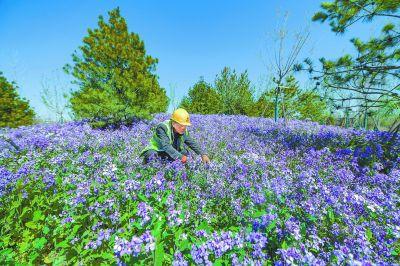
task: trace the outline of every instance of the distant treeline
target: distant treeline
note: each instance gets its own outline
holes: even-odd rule
[[[345,55],[333,61],[322,57],[318,67],[308,57],[298,64],[297,57],[308,36],[300,37],[290,54],[283,69],[278,61],[276,72],[272,73],[270,85],[265,88],[256,90],[249,80],[247,71],[239,73],[227,66],[217,74],[213,83],[206,82],[202,77],[189,89],[188,93],[176,107],[186,108],[190,113],[209,114],[232,114],[290,119],[312,120],[324,124],[336,124],[344,126],[398,130],[397,120],[400,114],[400,64],[400,44],[399,13],[400,1],[349,1],[337,0],[323,3],[320,11],[313,16],[313,21],[328,22],[334,32],[343,33],[356,22],[363,21],[371,22],[378,16],[387,18],[392,21],[383,26],[381,35],[363,41],[357,38],[351,39],[356,51],[355,56]],[[136,33],[129,32],[125,19],[121,15],[118,7],[108,13],[108,21],[100,15],[97,28],[88,30],[88,34],[83,39],[83,43],[72,56],[73,63],[65,65],[64,71],[73,77],[78,89],[69,93],[67,105],[51,104],[50,100],[43,97],[44,103],[54,109],[67,107],[71,110],[72,118],[76,120],[89,120],[93,126],[103,127],[109,125],[129,124],[136,119],[150,119],[152,114],[166,111],[171,102],[167,95],[166,90],[160,86],[156,73],[157,59],[147,54],[144,43]],[[0,127],[15,127],[34,123],[37,119],[27,100],[20,97],[17,92],[17,85],[7,80],[0,71]],[[295,77],[296,72],[308,72],[313,85],[309,88],[301,88]]]

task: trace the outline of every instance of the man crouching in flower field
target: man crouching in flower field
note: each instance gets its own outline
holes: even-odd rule
[[[170,161],[179,160],[183,163],[187,163],[188,150],[184,148],[184,144],[191,148],[195,153],[201,155],[202,161],[209,164],[210,160],[205,151],[203,151],[196,141],[190,136],[186,128],[186,127],[191,125],[189,115],[187,111],[181,108],[174,110],[170,119],[160,123],[156,127],[148,146],[140,153],[144,158],[143,163],[145,164],[149,162],[150,158],[155,157],[161,159],[165,159]]]

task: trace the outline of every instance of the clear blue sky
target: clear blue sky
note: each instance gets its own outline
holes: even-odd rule
[[[41,102],[40,95],[42,79],[47,79],[51,84],[68,83],[69,78],[61,69],[67,63],[71,62],[71,55],[82,43],[82,39],[87,33],[87,29],[97,27],[98,15],[107,16],[107,11],[119,6],[122,15],[127,21],[129,30],[138,34],[144,41],[149,54],[159,59],[156,73],[160,83],[170,96],[172,87],[175,91],[175,99],[179,100],[202,75],[206,81],[212,82],[225,65],[242,72],[247,69],[251,80],[258,89],[262,88],[262,81],[268,77],[268,72],[266,67],[267,49],[273,43],[271,34],[282,19],[282,15],[286,10],[289,14],[287,27],[291,32],[310,25],[310,39],[307,47],[299,57],[303,58],[308,56],[314,59],[321,57],[334,58],[346,52],[351,54],[352,50],[349,39],[354,36],[364,37],[379,29],[376,25],[370,24],[354,27],[351,32],[339,36],[331,32],[328,25],[310,21],[312,14],[319,10],[320,1],[316,0],[220,1],[98,1],[91,0],[78,1],[44,1],[0,0],[0,69],[8,80],[16,81],[20,94],[30,101],[36,112],[43,118],[52,117]]]

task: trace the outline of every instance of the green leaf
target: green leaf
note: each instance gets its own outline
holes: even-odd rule
[[[56,258],[55,259],[53,263],[53,266],[66,265],[66,257],[64,256],[59,256]]]
[[[197,230],[204,230],[208,232],[211,229],[208,223],[206,222],[208,221],[202,221],[198,227]]]
[[[34,253],[30,253],[29,256],[29,260],[30,262],[34,262],[35,261],[37,257],[39,257],[40,254],[37,252],[32,252]]]
[[[52,258],[51,258],[47,256],[44,258],[44,262],[47,264],[53,263],[52,262]]]
[[[155,239],[156,244],[155,249],[154,265],[162,265],[164,254],[164,245],[162,239],[162,235],[164,220],[163,222],[163,218],[160,222],[158,219],[154,229],[153,228],[152,233]]]
[[[155,256],[155,258],[154,265],[158,266],[162,266],[162,264],[164,256],[164,248],[163,241],[159,238],[157,239],[156,239]]]
[[[114,255],[111,253],[103,252],[102,254],[101,252],[101,257],[105,259],[114,260]]]
[[[331,223],[333,223],[335,220],[334,211],[333,213],[332,209],[329,209],[328,212],[328,217]]]
[[[5,249],[1,249],[0,252],[0,259],[1,257],[3,262],[7,262],[7,260],[12,260],[12,258],[14,254],[14,253],[13,249],[9,248]]]
[[[57,248],[65,248],[69,247],[69,244],[67,240],[65,240],[57,244],[56,245]]]
[[[183,230],[184,229],[180,228],[176,230],[175,230],[174,234],[174,238],[177,240],[178,240],[183,232]]]
[[[77,224],[79,225],[74,225],[72,232],[74,235],[75,235],[81,226],[82,225]]]
[[[6,237],[5,235],[0,243],[0,247],[6,246],[8,245],[10,240],[10,236],[8,234]]]
[[[323,12],[317,12],[312,18],[313,21],[318,21],[318,20],[323,22],[324,21],[326,20],[328,16]]]
[[[123,222],[128,221],[128,220],[131,216],[133,214],[126,212],[128,213],[125,213],[122,217],[121,215],[120,222]]]
[[[398,51],[395,52],[397,53],[394,53],[393,58],[396,60],[400,60],[400,50]]]
[[[30,230],[26,229],[22,232],[22,234],[24,241],[29,241],[34,238],[34,237],[31,232]]]
[[[230,226],[229,229],[229,231],[234,232],[239,232],[240,230],[241,229],[237,226]]]
[[[220,266],[225,265],[224,262],[225,261],[221,258],[218,258],[218,260],[217,258],[213,264],[215,266]]]
[[[367,228],[365,232],[366,233],[366,237],[369,242],[371,242],[372,238],[373,240],[373,235],[371,230],[368,228]]]
[[[390,23],[388,24],[387,24],[383,27],[382,32],[385,32],[386,33],[392,30],[394,30],[395,26],[394,24]]]
[[[25,223],[25,226],[31,229],[36,229],[37,228],[37,224],[33,221],[32,221]]]
[[[45,226],[42,231],[44,233],[42,234],[46,234],[45,235],[49,233],[50,229],[49,227]]]
[[[162,234],[162,239],[165,239],[172,235],[172,234],[168,232],[170,231],[164,231]]]
[[[181,240],[183,241],[179,241],[177,247],[178,245],[179,250],[182,251],[183,251],[189,248],[190,246],[190,242],[187,240]]]
[[[267,233],[268,232],[274,231],[272,230],[276,228],[276,226],[277,220],[275,220],[271,222],[266,229]]]
[[[132,226],[133,226],[139,230],[142,230],[143,228],[142,224],[138,222],[134,222],[133,224],[132,222]]]
[[[261,210],[256,212],[255,213],[253,217],[256,218],[260,217],[266,214],[266,211],[265,210]]]
[[[317,219],[314,215],[310,215],[309,218],[310,221],[312,222],[316,222],[317,220]]]
[[[31,210],[32,209],[28,207],[24,207],[22,212],[20,216],[23,217],[26,212],[30,212]]]
[[[44,220],[45,217],[40,210],[36,210],[34,213],[33,217],[33,221],[37,222],[36,221]]]
[[[86,237],[86,236],[91,234],[93,232],[90,230],[86,230],[82,235],[81,237],[82,239]]]
[[[30,245],[29,244],[28,242],[23,242],[19,244],[19,252],[22,253],[23,253],[28,250]]]
[[[17,200],[13,202],[11,208],[12,209],[18,209],[21,203],[21,201],[19,200]]]
[[[47,243],[47,239],[43,237],[39,238],[38,238],[33,241],[33,244],[34,248],[38,249],[42,249],[45,245]]]

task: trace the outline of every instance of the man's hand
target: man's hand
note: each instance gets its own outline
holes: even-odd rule
[[[182,164],[183,163],[186,163],[187,161],[187,156],[185,155],[183,155],[181,159]]]
[[[208,156],[204,154],[204,155],[201,156],[203,164],[204,163],[210,163],[210,160]]]

